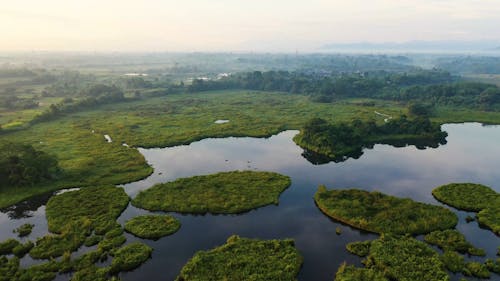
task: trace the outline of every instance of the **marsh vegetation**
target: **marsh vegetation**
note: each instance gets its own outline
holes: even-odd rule
[[[141,216],[135,217],[129,220],[125,223],[124,228],[127,232],[131,233],[135,236],[142,238],[156,240],[162,237],[170,235],[178,231],[181,226],[181,224],[178,220],[173,217],[169,215],[145,215]]]
[[[454,183],[438,187],[432,191],[433,196],[440,201],[446,204],[462,210],[479,212],[477,213],[478,223],[490,229],[499,236],[500,234],[500,194],[496,192],[489,187],[483,185],[470,183]]]
[[[243,238],[236,236],[232,236],[227,239],[226,244],[208,251],[199,251],[193,256],[183,268],[176,280],[179,281],[202,280],[254,280],[258,281],[281,280],[295,280],[302,263],[302,257],[296,249],[293,240],[263,240]]]
[[[356,189],[340,190],[327,190],[325,186],[320,186],[314,197],[315,202],[322,212],[334,219],[363,230],[379,233],[412,234],[423,234],[438,230],[443,230],[452,228],[457,224],[458,218],[454,213],[445,208],[438,206],[417,202],[407,198],[399,198],[391,196],[378,192],[370,192]]]
[[[280,194],[291,185],[290,178],[276,173],[268,172],[240,171],[235,171],[231,172],[224,172],[210,175],[179,179],[175,181],[156,185],[144,191],[142,191],[131,201],[134,206],[153,211],[171,211],[185,213],[214,213],[223,214],[240,213],[271,204],[278,204]]]
[[[441,260],[437,252],[424,243],[409,236],[396,236],[384,234],[378,239],[371,241],[368,253],[363,261],[366,268],[357,268],[343,264],[338,270],[336,280],[366,280],[355,278],[364,277],[374,281],[385,280],[416,281],[427,281],[431,280],[442,281],[450,280],[444,264]]]
[[[154,170],[136,148],[168,147],[213,137],[246,136],[267,137],[287,129],[302,129],[294,140],[307,151],[302,155],[315,164],[361,157],[363,148],[371,148],[375,144],[414,145],[418,148],[436,147],[445,143],[446,134],[439,126],[447,122],[478,121],[488,123],[500,123],[500,91],[493,78],[478,82],[455,75],[459,62],[469,63],[477,58],[443,59],[439,63],[444,69],[419,69],[405,56],[371,56],[314,55],[298,56],[227,54],[232,63],[220,54],[173,55],[187,64],[157,63],[157,57],[148,65],[110,65],[100,70],[101,58],[90,65],[80,61],[68,69],[57,64],[35,69],[20,68],[15,64],[0,67],[0,207],[5,207],[40,194],[48,196],[55,190],[77,187],[82,189],[52,196],[46,206],[49,234],[31,239],[31,224],[22,225],[15,232],[21,237],[0,242],[0,280],[52,280],[59,274],[68,274],[72,280],[116,280],[119,272],[133,270],[149,259],[153,249],[142,243],[128,244],[123,228],[116,220],[129,203],[129,196],[117,185],[146,178]],[[466,275],[484,278],[499,270],[499,261],[490,259],[483,263],[468,261],[457,252],[484,255],[453,228],[458,218],[448,209],[379,193],[356,190],[341,191],[321,189],[315,195],[316,204],[328,216],[360,229],[383,234],[379,240],[347,244],[350,253],[365,257],[365,269],[342,264],[335,280],[448,280],[443,268]],[[237,214],[271,204],[278,204],[280,195],[291,184],[290,178],[276,173],[243,171],[169,180],[140,193],[133,201],[133,205],[149,210],[201,214]],[[219,279],[295,280],[303,260],[291,240],[255,240],[232,236],[224,246],[195,254],[178,275],[178,280]],[[465,191],[433,194],[441,201],[460,209],[476,211],[479,223],[499,233],[500,201],[496,192],[482,188],[470,188]],[[155,240],[179,230],[180,222],[168,215],[148,215],[130,219],[124,226],[126,231],[140,238]],[[429,246],[410,237],[387,234],[427,234],[425,240],[443,249],[445,254],[437,257]],[[335,231],[341,239],[352,234],[336,225]],[[495,71],[493,60],[483,60],[488,72]],[[27,265],[23,257],[27,255],[36,260],[37,265]],[[113,137],[113,142],[105,142],[103,135]],[[276,235],[276,230],[268,226],[270,232],[264,235]],[[132,77],[126,73],[141,73]],[[468,64],[467,71],[475,68]]]

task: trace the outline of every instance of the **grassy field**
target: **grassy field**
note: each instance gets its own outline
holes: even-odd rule
[[[121,145],[123,142],[136,147],[163,147],[184,144],[209,137],[245,136],[266,137],[287,129],[300,129],[306,121],[314,117],[320,117],[330,122],[349,122],[355,119],[383,121],[383,117],[376,115],[374,111],[394,116],[406,113],[406,106],[391,101],[374,101],[373,105],[363,100],[352,99],[339,101],[334,103],[312,103],[307,96],[277,93],[238,91],[217,91],[193,94],[178,94],[121,103],[105,105],[93,110],[73,113],[55,120],[34,125],[25,129],[0,134],[0,139],[31,144],[36,148],[55,155],[64,173],[59,179],[28,188],[5,188],[0,191],[0,207],[4,207],[25,199],[31,196],[63,188],[108,184],[118,184],[134,181],[148,176],[152,171],[138,151]],[[500,123],[500,112],[482,112],[449,108],[438,108],[432,120],[440,123],[474,121],[489,123]],[[113,143],[106,143],[102,134],[108,134],[113,139]],[[230,123],[220,124],[213,123],[219,119],[229,119]]]

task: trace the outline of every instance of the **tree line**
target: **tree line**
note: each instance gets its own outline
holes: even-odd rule
[[[30,145],[8,142],[2,142],[0,145],[0,188],[6,186],[18,186],[33,185],[47,179],[51,179],[59,171],[57,158],[37,149]]]

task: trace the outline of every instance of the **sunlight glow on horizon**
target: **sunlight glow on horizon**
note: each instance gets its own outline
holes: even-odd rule
[[[40,50],[63,51],[239,51],[243,50],[272,51],[314,50],[330,43],[371,42],[400,42],[420,40],[500,40],[500,4],[498,0],[423,0],[419,1],[399,0],[353,0],[349,1],[325,0],[296,1],[292,0],[255,0],[251,1],[231,0],[203,0],[165,1],[157,0],[135,1],[103,1],[21,0],[3,3],[0,7],[0,51],[23,51]]]

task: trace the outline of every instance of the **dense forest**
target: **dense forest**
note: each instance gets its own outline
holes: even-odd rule
[[[265,91],[277,91],[310,95],[313,101],[322,102],[331,102],[338,99],[357,97],[391,100],[406,102],[415,101],[422,101],[429,102],[435,105],[448,105],[477,108],[483,110],[497,110],[500,102],[500,90],[496,85],[474,82],[465,82],[445,71],[437,70],[430,70],[407,73],[396,73],[374,72],[327,76],[312,75],[301,73],[292,73],[284,71],[256,72],[236,74],[220,80],[195,80],[187,88],[188,92],[195,92],[226,89],[245,89]]]

